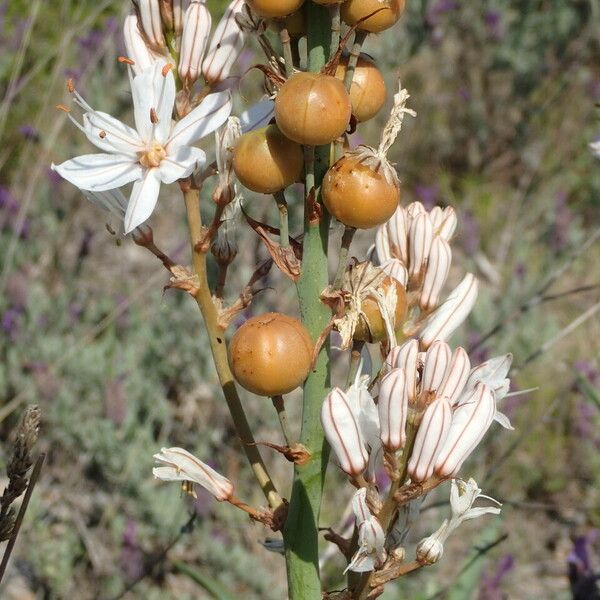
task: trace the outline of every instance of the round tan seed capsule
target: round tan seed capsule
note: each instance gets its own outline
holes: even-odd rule
[[[291,76],[281,87],[275,100],[275,117],[277,125],[283,134],[297,143],[314,146],[330,143],[342,135],[348,126],[351,115],[351,107],[350,98],[342,82],[332,76],[318,73],[299,72]]]
[[[405,7],[405,0],[348,0],[341,5],[341,17],[344,22],[350,26],[355,26],[358,22],[357,29],[373,33],[378,33],[393,26],[399,19]],[[358,23],[361,19],[368,17],[365,21]]]
[[[243,388],[262,396],[273,396],[282,395],[290,392],[302,384],[310,372],[313,348],[313,343],[309,333],[299,320],[283,314],[273,312],[253,317],[244,323],[235,333],[229,346],[229,361],[234,377]]]
[[[253,12],[262,17],[269,18],[278,18],[287,16],[295,12],[301,7],[305,0],[245,0]]]
[[[383,224],[394,214],[400,199],[400,188],[395,184],[389,182],[383,174],[369,166],[356,157],[350,154],[342,157],[328,170],[323,180],[321,191],[325,206],[332,215],[346,226],[362,229],[367,229]]]
[[[242,184],[249,189],[259,193],[270,194],[280,191],[299,180],[302,174],[304,162],[302,147],[284,136],[276,125],[272,124],[267,127],[245,133],[237,141],[233,150],[233,168],[237,177]]]
[[[358,122],[363,122],[372,118],[377,114],[384,104],[386,99],[386,88],[383,76],[373,61],[365,56],[360,56],[354,72],[352,84],[350,90],[350,97],[352,108],[352,113]],[[343,82],[346,73],[348,62],[348,58],[344,57],[340,62],[336,70],[335,76]]]

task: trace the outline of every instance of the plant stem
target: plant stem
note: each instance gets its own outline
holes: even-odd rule
[[[357,30],[355,33],[355,38],[350,53],[347,67],[344,79],[344,84],[348,92],[349,91],[353,81],[355,69],[359,58],[362,47],[367,35],[366,31]]]
[[[329,453],[320,422],[320,406],[330,387],[329,356],[329,344],[325,342],[318,356],[313,370],[305,382],[304,390],[302,424],[300,441],[311,454],[310,460],[303,465],[296,465],[288,515],[284,531],[289,596],[290,600],[321,600],[321,586],[318,562],[318,524],[321,499]],[[329,220],[326,210],[322,208],[320,216],[316,218],[310,205],[313,189],[319,186],[329,162],[329,145],[312,150],[306,147],[306,198],[304,227],[302,271],[297,287],[302,321],[315,341],[330,320],[330,312],[320,300],[320,295],[328,283],[328,270],[327,255]],[[311,3],[305,4],[308,33],[307,43],[310,72],[319,72],[329,55],[330,27],[327,8]]]
[[[289,247],[289,236],[288,213],[288,207],[283,190],[273,194],[279,211],[280,229],[280,244],[282,248]]]
[[[356,231],[355,227],[345,227],[345,229],[342,238],[338,265],[333,287],[336,290],[340,289],[342,285],[344,276],[346,269],[350,246]]]
[[[285,25],[285,21],[281,20],[279,23],[279,30],[280,40],[282,45],[285,64],[285,70],[287,77],[291,76],[294,68],[292,48],[291,45],[291,39],[287,28]]]
[[[218,325],[218,313],[208,283],[206,265],[206,251],[203,246],[205,229],[202,224],[200,209],[200,191],[182,183],[182,189],[186,206],[188,225],[192,249],[194,271],[198,278],[198,289],[195,298],[204,320],[219,381],[231,414],[236,431],[241,441],[243,449],[251,465],[257,480],[272,509],[277,509],[283,505],[283,500],[277,492],[257,447],[240,400],[229,365],[226,346],[223,332]]]
[[[346,388],[352,385],[355,379],[360,363],[361,353],[365,343],[364,341],[354,340],[353,345],[351,352],[350,359],[350,363],[346,383]]]
[[[340,3],[336,3],[329,8],[330,12],[331,26],[330,59],[334,56],[338,49],[340,41],[341,24],[340,13]]]
[[[285,441],[288,447],[291,447],[293,443],[293,439],[290,433],[289,428],[285,406],[284,400],[282,396],[278,395],[272,397],[272,401],[273,405],[277,412],[280,424]]]

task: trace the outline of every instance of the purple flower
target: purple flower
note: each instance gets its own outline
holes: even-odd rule
[[[144,572],[144,556],[142,551],[136,540],[137,536],[137,525],[131,518],[127,523],[126,527],[123,533],[123,544],[121,552],[120,563],[122,570],[130,580],[135,580],[142,576]]]
[[[22,312],[15,308],[7,308],[2,315],[0,319],[0,326],[2,330],[9,338],[13,343],[17,339],[21,324],[22,316]]]
[[[495,41],[500,41],[504,37],[505,33],[505,29],[501,19],[501,16],[499,12],[491,10],[487,10],[484,14],[484,21],[490,38]]]
[[[480,600],[502,600],[506,597],[502,592],[501,585],[504,579],[509,572],[513,570],[514,566],[514,559],[512,555],[504,555],[499,561],[493,574],[483,576],[478,598]]]
[[[24,124],[19,127],[19,131],[24,138],[36,142],[40,139],[39,133],[33,125],[29,124]]]
[[[415,193],[419,200],[425,207],[428,211],[432,209],[435,205],[439,197],[439,190],[437,186],[433,185],[417,184],[414,188]]]
[[[5,211],[10,213],[14,213],[18,212],[19,208],[19,204],[16,200],[12,195],[8,187],[4,186],[0,186],[0,210]]]
[[[588,549],[588,545],[599,537],[600,531],[595,528],[586,535],[575,538],[573,548],[567,559],[568,565],[568,572],[572,596],[573,600],[600,600],[600,593],[597,583],[600,575],[594,572],[591,562]]]
[[[425,18],[426,23],[431,27],[434,27],[440,23],[441,17],[447,13],[452,11],[458,8],[458,3],[454,0],[437,0],[428,7]]]
[[[574,363],[573,367],[580,375],[584,377],[590,381],[590,383],[594,384],[598,381],[599,373],[598,369],[589,361],[585,360],[579,360]]]

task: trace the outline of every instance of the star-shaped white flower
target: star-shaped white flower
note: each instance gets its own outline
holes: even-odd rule
[[[156,205],[161,183],[169,184],[188,176],[199,166],[206,162],[205,152],[190,145],[220,127],[229,116],[232,106],[229,91],[209,95],[185,117],[176,123],[172,119],[176,92],[174,78],[169,65],[161,59],[131,80],[136,129],[130,127],[106,113],[93,110],[76,91],[75,102],[85,110],[82,125],[70,118],[103,153],[82,155],[52,167],[64,178],[81,189],[96,192],[110,190],[134,181],[124,220],[125,234],[129,232],[149,218]]]

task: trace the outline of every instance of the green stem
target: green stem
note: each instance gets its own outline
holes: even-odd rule
[[[282,46],[285,65],[285,69],[287,77],[291,76],[294,68],[292,48],[291,45],[291,39],[289,35],[288,29],[286,28],[285,21],[281,20],[279,23],[279,31],[280,39]]]
[[[235,428],[243,449],[252,467],[255,476],[272,509],[277,509],[283,506],[283,500],[277,492],[260,454],[241,403],[229,365],[224,333],[218,323],[218,313],[208,284],[206,258],[207,249],[204,239],[205,229],[202,224],[200,209],[200,199],[199,190],[192,188],[187,184],[181,184],[186,207],[192,252],[194,271],[198,278],[198,288],[195,297],[204,321],[217,373]]]
[[[344,84],[347,90],[349,91],[353,82],[354,74],[358,61],[362,47],[367,35],[366,31],[357,30],[355,34],[355,39],[350,52],[348,63],[344,79]]]
[[[325,343],[318,356],[315,366],[305,383],[300,441],[310,452],[311,458],[305,465],[296,465],[288,515],[284,531],[289,596],[290,600],[321,600],[321,586],[318,562],[318,524],[322,493],[329,454],[320,421],[320,407],[330,387],[329,358],[329,344]],[[302,273],[297,285],[302,320],[315,341],[329,322],[330,312],[320,300],[320,294],[328,284],[327,256],[329,217],[323,207],[320,218],[309,218],[315,214],[310,205],[312,189],[319,186],[329,162],[329,145],[312,150],[306,147],[306,197],[303,248]],[[319,72],[329,56],[330,27],[328,9],[312,3],[305,4],[308,32],[308,55],[310,72]]]
[[[282,248],[289,247],[289,236],[288,213],[288,207],[283,190],[273,194],[279,211],[280,229],[280,244]]]
[[[277,412],[283,436],[288,447],[291,447],[293,444],[293,439],[289,430],[289,426],[285,406],[283,395],[272,396],[272,401],[273,405]]]
[[[331,26],[330,59],[334,56],[338,49],[340,41],[341,26],[340,11],[340,5],[341,4],[337,3],[329,7],[330,12]]]
[[[337,271],[335,279],[332,287],[336,290],[340,289],[343,283],[343,280],[346,269],[350,246],[356,231],[355,227],[350,227],[346,226],[342,238]]]

